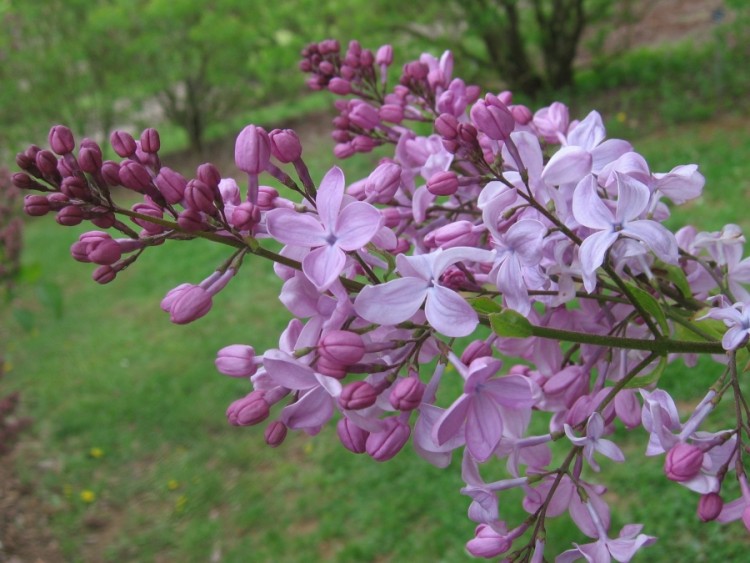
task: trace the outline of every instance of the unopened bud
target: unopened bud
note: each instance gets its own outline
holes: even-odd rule
[[[236,344],[225,347],[219,350],[215,362],[216,368],[221,373],[233,377],[251,377],[257,370],[257,365],[255,352],[253,346]]]
[[[141,150],[147,153],[156,154],[160,148],[160,137],[158,131],[153,128],[147,128],[142,133],[140,137],[140,142]]]
[[[723,509],[723,500],[718,493],[714,492],[702,495],[699,501],[697,512],[699,518],[704,522],[715,520]]]
[[[110,136],[110,142],[113,149],[117,155],[123,158],[127,158],[135,154],[137,147],[135,140],[129,133],[119,130],[114,130]]]
[[[287,427],[282,421],[274,421],[267,426],[264,432],[264,437],[267,444],[271,447],[277,447],[281,445],[285,439],[287,434]]]
[[[337,434],[344,447],[353,453],[360,454],[366,452],[366,443],[369,433],[358,426],[345,417],[338,421],[337,426]]]
[[[408,377],[399,379],[395,384],[392,389],[389,396],[389,400],[391,404],[395,409],[403,411],[409,411],[418,407],[422,400],[426,386],[418,377],[415,373]]]
[[[271,145],[271,150],[274,157],[282,163],[291,163],[300,159],[302,154],[302,147],[298,135],[292,129],[275,129],[269,133],[269,138]]]
[[[357,410],[366,408],[372,406],[375,402],[379,393],[372,385],[365,381],[356,381],[344,386],[338,399],[340,405],[343,409],[350,410]]]
[[[688,481],[697,475],[701,468],[704,455],[702,450],[696,446],[684,443],[679,443],[668,451],[665,460],[664,470],[668,479],[679,482]]]
[[[48,138],[50,146],[54,152],[60,155],[63,155],[71,153],[75,147],[74,137],[71,130],[67,127],[62,125],[56,125],[51,128]]]
[[[455,194],[458,190],[459,186],[459,182],[456,173],[450,171],[436,172],[427,182],[427,190],[431,193],[438,196],[447,196]]]
[[[320,340],[318,347],[318,351],[321,357],[333,362],[346,366],[353,364],[360,361],[364,355],[365,349],[362,337],[358,334],[350,331],[340,330],[334,330],[326,333]]]
[[[401,421],[398,418],[393,417],[383,420],[385,428],[379,432],[371,433],[368,437],[366,443],[366,450],[369,455],[377,461],[386,461],[392,458],[401,450],[408,440],[410,435],[411,429],[409,425]]]

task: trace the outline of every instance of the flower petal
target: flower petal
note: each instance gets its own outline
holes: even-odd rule
[[[428,284],[425,280],[413,277],[406,277],[393,280],[384,284],[364,287],[356,299],[354,304],[355,312],[366,320],[384,325],[395,325],[408,319],[419,310],[427,294]]]
[[[579,182],[575,189],[572,200],[572,211],[575,218],[581,225],[598,230],[605,229],[609,230],[615,222],[615,217],[611,210],[606,206],[597,193],[597,183],[594,175],[588,175]]]
[[[427,298],[425,308],[426,317],[431,326],[444,335],[451,337],[457,337],[466,336],[472,333],[478,324],[478,316],[472,307],[456,292],[436,284],[427,291]]]
[[[324,226],[329,230],[334,227],[340,210],[344,192],[345,184],[345,180],[343,172],[339,167],[335,166],[329,170],[321,181],[317,192],[316,201],[317,211]]]
[[[565,146],[552,156],[542,172],[541,177],[545,184],[549,186],[557,186],[565,184],[578,182],[591,172],[592,162],[592,157],[590,153],[584,149],[576,146]]]
[[[615,214],[616,221],[621,224],[626,223],[635,219],[646,209],[650,196],[650,192],[647,186],[631,177],[615,171],[614,175],[617,183],[618,195],[617,208]]]
[[[326,291],[342,272],[346,263],[346,255],[341,249],[335,246],[326,245],[318,248],[309,253],[302,261],[302,268],[305,275],[316,287],[320,291]]]
[[[269,233],[277,240],[285,244],[307,247],[319,246],[325,243],[325,232],[318,218],[310,214],[301,214],[289,209],[274,209],[266,214],[266,227]]]
[[[335,232],[338,246],[345,251],[350,251],[359,249],[366,245],[375,235],[380,228],[382,220],[382,214],[373,206],[364,202],[355,202],[346,206],[341,212],[337,220]]]
[[[596,286],[596,279],[595,272],[604,261],[605,255],[607,251],[618,238],[618,233],[614,232],[600,231],[591,235],[584,240],[579,249],[579,258],[584,278],[584,285],[586,290],[590,293]]]
[[[472,456],[479,462],[484,462],[491,457],[502,436],[503,424],[497,403],[488,395],[481,393],[476,393],[473,398],[471,407],[467,413],[465,432],[467,446]]]

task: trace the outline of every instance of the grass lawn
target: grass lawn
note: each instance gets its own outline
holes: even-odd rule
[[[62,229],[49,218],[27,222],[25,262],[46,281],[22,287],[22,306],[35,316],[13,324],[8,353],[12,366],[6,384],[22,390],[23,410],[36,420],[22,447],[18,469],[54,509],[53,525],[68,560],[145,561],[403,561],[460,561],[467,558],[462,547],[474,528],[465,515],[469,501],[457,492],[462,484],[458,457],[448,470],[438,470],[420,460],[410,448],[384,465],[342,449],[331,427],[314,439],[293,435],[276,451],[263,444],[262,428],[239,429],[228,426],[222,413],[228,404],[248,391],[247,383],[219,376],[212,365],[216,349],[231,343],[250,343],[260,351],[273,346],[289,318],[277,300],[280,285],[268,264],[247,260],[232,289],[217,296],[214,313],[190,326],[173,326],[157,304],[169,289],[183,282],[197,283],[228,255],[228,251],[200,241],[149,249],[136,265],[108,286],[98,286],[87,278],[91,267],[70,260],[67,249],[87,227]],[[662,539],[641,553],[641,561],[734,561],[749,547],[742,526],[701,525],[694,516],[697,496],[664,480],[661,457],[621,467],[604,461],[605,476],[613,476],[613,490],[607,497],[619,515],[612,531],[631,521],[646,523],[646,532]],[[747,207],[750,172],[750,132],[745,121],[728,118],[711,123],[676,127],[634,142],[655,171],[666,172],[675,165],[698,162],[707,178],[706,196],[673,216],[671,227],[690,220],[705,230],[717,230],[728,221],[750,229]],[[681,404],[688,406],[711,381],[715,370],[706,363],[690,370],[676,364],[662,379],[664,387],[677,389]],[[569,543],[572,526],[562,520],[549,526],[549,543],[562,550]],[[34,296],[50,297],[56,287],[62,290],[62,312],[57,317]],[[621,438],[627,456],[640,456],[645,447],[642,434]],[[327,168],[322,145],[315,150],[315,179]],[[521,519],[521,509],[509,503],[500,510],[511,522]]]

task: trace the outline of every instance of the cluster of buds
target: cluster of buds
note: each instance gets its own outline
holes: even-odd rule
[[[121,131],[112,135],[113,149],[124,161],[103,163],[98,147],[84,140],[76,157],[71,132],[58,126],[50,132],[51,151],[32,147],[17,157],[23,172],[14,176],[15,185],[44,193],[26,198],[26,212],[37,216],[53,210],[63,226],[90,219],[100,230],[83,234],[71,249],[75,259],[98,264],[94,279],[105,283],[146,249],[167,240],[207,239],[232,249],[228,260],[199,284],[181,284],[168,293],[160,305],[178,325],[203,317],[249,253],[272,260],[283,285],[279,299],[293,317],[274,348],[259,354],[247,343],[229,345],[218,352],[217,369],[252,386],[226,409],[230,425],[265,425],[266,443],[279,447],[290,429],[314,435],[334,419],[342,446],[380,462],[394,457],[410,440],[418,454],[436,467],[448,467],[455,452],[460,455],[470,518],[477,525],[466,549],[475,556],[542,561],[547,519],[568,513],[583,535],[593,539],[562,554],[561,560],[625,561],[655,540],[630,523],[613,539],[605,487],[596,482],[601,462],[626,462],[624,452],[611,440],[618,425],[628,430],[643,426],[650,436],[645,455],[665,455],[664,477],[699,494],[698,518],[723,522],[741,520],[750,529],[750,496],[744,469],[750,413],[738,377],[738,359],[750,339],[750,259],[742,259],[744,238],[735,225],[713,234],[686,228],[672,234],[662,223],[670,215],[665,198],[677,204],[699,197],[705,180],[693,164],[654,174],[628,141],[607,138],[601,115],[594,111],[580,121],[571,120],[564,104],[556,103],[535,112],[513,102],[511,93],[485,94],[452,75],[452,56],[423,56],[405,65],[397,84],[389,91],[386,72],[393,59],[388,45],[373,54],[354,42],[342,56],[339,44],[331,39],[305,48],[301,69],[312,74],[310,86],[355,98],[336,101],[335,154],[344,157],[389,143],[395,150],[366,177],[348,184],[342,170],[334,165],[317,184],[309,175],[296,133],[248,125],[237,136],[234,161],[248,179],[244,200],[238,183],[204,163],[190,181],[160,164],[158,134],[149,128],[138,141]],[[691,366],[697,354],[710,354],[727,368],[684,423],[668,393],[656,385],[667,364],[680,357]],[[515,488],[529,516],[514,527],[502,519],[500,498]],[[736,422],[727,428],[707,429],[708,418],[725,395],[735,401]],[[481,467],[497,458],[506,459],[508,478],[486,482]],[[111,196],[118,186],[143,195],[131,209],[117,206]],[[740,484],[741,496],[724,504],[721,494],[729,474]],[[259,181],[267,173],[293,192],[289,200]],[[433,134],[409,126],[408,121],[433,124]],[[140,232],[120,221],[130,218]]]

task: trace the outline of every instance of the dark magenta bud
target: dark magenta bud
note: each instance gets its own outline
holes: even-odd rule
[[[120,165],[119,172],[119,176],[120,184],[128,188],[138,192],[143,193],[152,185],[152,178],[147,168],[138,162],[130,160],[126,160]]]
[[[445,139],[454,140],[458,137],[458,127],[459,123],[455,116],[448,114],[441,114],[435,121],[434,127],[437,133]]]
[[[367,153],[372,151],[376,146],[376,142],[371,138],[367,136],[363,135],[357,135],[352,139],[351,143],[350,143],[355,152],[363,153]]]
[[[127,158],[135,154],[137,147],[135,140],[129,133],[119,130],[112,131],[110,138],[110,142],[113,149],[117,155],[123,158]]]
[[[147,153],[156,154],[160,148],[160,137],[158,131],[153,128],[147,128],[141,133],[140,142],[141,150]]]
[[[267,426],[264,432],[264,437],[267,444],[271,447],[277,447],[281,445],[285,439],[287,434],[287,427],[282,421],[274,421]]]
[[[531,122],[533,118],[533,114],[529,108],[525,106],[521,105],[514,105],[509,108],[516,122],[522,125],[525,125]]]
[[[43,186],[37,182],[30,176],[26,173],[22,172],[12,174],[12,182],[14,186],[20,189],[36,189],[43,188]]]
[[[300,140],[296,132],[290,129],[275,129],[269,133],[269,138],[271,145],[271,150],[274,157],[282,163],[291,163],[300,159],[302,154],[302,148]]]
[[[343,446],[350,451],[356,454],[360,454],[366,452],[366,443],[369,433],[361,428],[345,417],[338,421],[337,426],[337,434]]]
[[[68,176],[62,182],[60,188],[62,193],[73,199],[87,199],[90,195],[89,187],[84,180],[76,176]]]
[[[151,201],[148,200],[141,203],[138,203],[132,206],[132,210],[137,213],[158,219],[163,219],[163,209]],[[152,235],[158,234],[164,231],[164,227],[146,219],[137,218],[133,218],[133,221],[140,226],[147,232]]]
[[[393,48],[390,44],[385,44],[380,47],[377,51],[375,58],[375,63],[379,65],[383,65],[388,66],[392,64],[393,60]]]
[[[57,157],[49,150],[41,150],[36,153],[35,162],[38,169],[45,175],[54,175],[59,172],[57,168],[58,162]]]
[[[319,342],[318,351],[321,357],[325,358],[331,362],[347,366],[358,362],[363,358],[365,351],[364,342],[361,335],[350,331],[340,330],[332,330],[323,335]]]
[[[57,212],[56,220],[60,225],[67,226],[75,226],[81,223],[84,218],[83,213],[79,207],[72,205],[64,207]]]
[[[162,167],[154,181],[157,188],[168,204],[176,204],[183,200],[185,191],[187,184],[187,180],[179,173],[167,167]]]
[[[197,167],[197,178],[216,191],[218,191],[219,183],[222,181],[221,174],[216,166],[210,163],[204,163]]]
[[[402,106],[395,104],[385,104],[379,108],[379,116],[381,120],[391,123],[395,123],[397,124],[402,122],[404,118],[404,110]]]
[[[24,212],[30,216],[42,216],[47,214],[51,208],[49,200],[45,197],[40,195],[27,195],[24,199]]]
[[[103,163],[101,149],[86,146],[88,147],[82,147],[79,151],[78,160],[81,170],[88,173],[93,174],[99,171]]]
[[[261,212],[258,206],[248,202],[244,202],[234,208],[230,220],[232,225],[239,231],[249,231],[260,222],[261,216]]]
[[[270,413],[270,409],[268,404],[264,398],[264,392],[255,390],[243,398],[235,401],[228,406],[226,413],[229,423],[235,426],[248,426],[260,423],[268,417]]]
[[[71,130],[67,127],[62,125],[56,125],[51,128],[48,137],[49,144],[53,151],[59,155],[63,155],[71,153],[75,147],[74,137]]]
[[[369,67],[373,65],[375,61],[375,56],[370,49],[363,49],[361,53],[359,58],[360,66],[365,67]]]
[[[665,460],[664,470],[668,479],[678,482],[688,481],[697,475],[701,468],[704,455],[701,449],[696,446],[680,442],[668,451]]]
[[[216,192],[200,180],[195,179],[188,182],[185,190],[184,197],[187,207],[212,215],[217,214],[217,209],[214,203]]]
[[[416,374],[412,374],[408,377],[399,379],[392,388],[389,396],[389,400],[391,404],[395,409],[403,411],[409,411],[418,407],[422,400],[426,386],[418,377]]]
[[[182,229],[188,232],[195,232],[205,230],[207,230],[207,226],[203,220],[201,214],[198,210],[190,208],[184,210],[179,214],[177,222]]]
[[[268,211],[275,208],[274,201],[280,196],[277,190],[268,186],[260,186],[258,192],[258,199],[256,204],[261,211]]]
[[[449,196],[454,194],[458,191],[459,183],[457,175],[451,171],[436,172],[427,182],[427,190],[431,193],[438,196]]]
[[[100,284],[105,284],[109,283],[114,280],[117,274],[117,270],[107,265],[102,265],[95,269],[92,275],[92,279],[96,282]]]
[[[316,371],[324,375],[338,379],[343,379],[347,376],[346,367],[337,362],[334,362],[326,358],[321,356],[316,363]]]
[[[722,511],[724,504],[723,500],[718,493],[714,492],[702,495],[699,501],[697,512],[699,518],[704,522],[712,521],[716,519]]]
[[[353,107],[348,116],[351,123],[365,130],[372,130],[379,124],[380,120],[378,110],[371,105],[365,102],[361,102],[354,104],[358,100],[353,100]]]
[[[87,250],[88,257],[91,262],[101,265],[111,265],[120,260],[122,253],[120,246],[112,238],[108,236],[89,243]]]
[[[23,170],[31,170],[36,168],[35,158],[35,154],[32,156],[24,152],[16,154],[16,163],[19,168]]]
[[[366,408],[372,406],[375,402],[379,394],[377,390],[372,385],[365,381],[355,381],[344,386],[338,399],[339,404],[343,409],[352,410],[357,410]]]
[[[113,186],[119,186],[120,182],[119,171],[120,167],[119,163],[114,161],[108,160],[103,162],[101,169],[103,178],[108,185]]]
[[[379,432],[371,433],[368,437],[366,443],[366,451],[371,457],[377,461],[386,461],[392,458],[401,450],[408,440],[410,435],[411,429],[409,425],[394,417],[383,420],[385,428]]]
[[[508,107],[504,104],[496,97],[489,94],[482,100],[478,100],[472,107],[470,114],[471,118],[477,129],[493,140],[506,140],[515,127],[515,120]]]
[[[91,210],[93,213],[97,214],[90,219],[95,226],[103,229],[107,229],[112,227],[116,222],[115,214],[103,207],[99,207]]]

